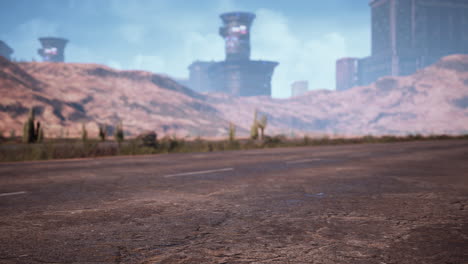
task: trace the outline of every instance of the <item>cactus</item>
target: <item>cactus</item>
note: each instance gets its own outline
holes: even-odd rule
[[[28,143],[28,130],[29,132],[28,122],[25,122],[23,126],[23,143]]]
[[[63,139],[64,137],[64,128],[62,127],[60,127],[59,136],[60,139]]]
[[[257,125],[261,132],[261,136],[260,134],[262,141],[264,138],[264,130],[266,129],[267,123],[267,116],[265,115],[263,115],[261,119],[257,123]]]
[[[40,143],[42,143],[44,139],[44,132],[42,127],[40,127],[39,129],[38,127],[38,132],[36,141]]]
[[[123,125],[121,121],[116,127],[114,134],[114,136],[115,140],[119,143],[119,146],[124,139],[124,136]]]
[[[99,125],[99,137],[101,141],[105,141],[106,139],[107,134],[106,131],[106,126],[104,125]]]
[[[235,141],[236,127],[231,121],[229,124],[229,140],[230,142],[234,142]]]
[[[251,127],[250,134],[251,139],[253,139],[254,140],[258,138],[258,127],[257,114],[257,110],[255,110],[254,114],[254,118],[253,123]]]
[[[38,121],[35,125],[35,113],[34,108],[31,108],[29,112],[29,116],[23,127],[23,142],[28,144],[38,142],[42,142],[44,138],[44,132],[40,122]],[[14,131],[12,131],[10,136],[14,137]]]
[[[251,140],[252,138],[254,140],[258,138],[258,127],[256,123],[252,124],[250,132],[250,134]]]
[[[41,123],[39,121],[38,123],[37,121],[36,126],[34,129],[35,133],[34,131],[34,142],[38,142],[39,138],[39,134],[42,129],[41,127]]]
[[[83,122],[82,124],[82,126],[81,137],[83,142],[86,142],[88,138],[88,134],[87,131],[86,126]]]
[[[34,108],[31,108],[29,112],[29,116],[23,127],[23,142],[26,143],[33,143],[36,141],[37,137],[34,121],[35,121],[35,113]],[[40,124],[38,121],[38,125],[40,126]]]

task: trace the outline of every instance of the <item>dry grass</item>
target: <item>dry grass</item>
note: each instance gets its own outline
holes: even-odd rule
[[[0,138],[0,162],[10,162],[36,160],[43,160],[98,157],[109,156],[176,153],[203,152],[257,149],[262,148],[293,147],[327,145],[355,144],[370,143],[383,143],[430,140],[468,139],[468,134],[456,136],[448,135],[439,135],[425,136],[417,135],[399,136],[374,136],[370,135],[362,137],[348,138],[332,138],[328,137],[314,138],[307,137],[291,139],[281,135],[272,137],[268,135],[263,141],[259,140],[242,139],[230,141],[231,140],[206,140],[199,138],[192,140],[188,140],[172,137],[166,137],[158,141],[157,147],[150,147],[142,146],[138,140],[134,139],[127,140],[120,145],[115,141],[101,142],[94,140],[90,140],[83,142],[78,139],[51,139],[47,140],[43,143],[29,144],[20,143],[20,138]]]

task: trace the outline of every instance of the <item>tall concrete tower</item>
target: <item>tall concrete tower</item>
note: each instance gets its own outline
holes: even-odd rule
[[[372,14],[371,19],[372,52],[370,56],[359,61],[359,74],[360,84],[366,85],[383,76],[402,76],[412,74],[418,70],[434,63],[442,57],[452,54],[468,54],[468,0],[371,0],[370,5]]]
[[[255,19],[255,14],[246,12],[230,12],[219,15],[224,24],[219,30],[219,34],[223,37],[225,41],[225,45],[226,61],[237,60],[250,60],[250,28],[254,19]]]
[[[190,87],[201,92],[221,92],[237,96],[271,96],[271,81],[274,69],[279,63],[272,61],[254,60],[250,60],[250,30],[252,23],[255,18],[255,14],[247,12],[230,12],[219,15],[223,22],[223,26],[219,28],[219,33],[225,41],[225,60],[218,62],[210,62],[196,61],[189,66],[190,74]]]
[[[43,58],[43,61],[48,62],[64,62],[64,53],[65,45],[67,44],[68,40],[61,38],[49,37],[45,37],[43,38],[39,38],[39,40],[43,48],[38,50],[38,54]]]

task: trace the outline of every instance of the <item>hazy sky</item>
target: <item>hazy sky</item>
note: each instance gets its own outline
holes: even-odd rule
[[[221,25],[219,13],[231,11],[246,11],[255,12],[257,17],[253,24],[251,35],[252,59],[276,60],[280,63],[274,74],[272,84],[274,97],[290,97],[290,84],[296,80],[309,80],[309,89],[335,89],[335,60],[340,57],[349,56],[362,57],[370,54],[370,11],[367,0],[130,0],[0,0],[0,38],[15,50],[13,57],[24,60],[38,59],[37,50],[40,46],[37,38],[44,36],[64,37],[70,40],[65,52],[66,62],[87,62],[98,63],[121,69],[138,69],[167,74],[179,78],[188,77],[188,65],[195,60],[224,60],[224,41],[218,34],[218,29]]]

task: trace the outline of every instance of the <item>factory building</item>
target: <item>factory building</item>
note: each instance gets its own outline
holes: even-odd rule
[[[216,62],[194,61],[189,67],[189,87],[194,90],[200,92],[214,92],[209,75],[210,70],[212,66],[216,64]]]
[[[9,60],[11,60],[11,54],[13,53],[13,49],[9,47],[6,43],[0,40],[0,56],[1,56]]]
[[[251,47],[250,46],[250,30],[252,23],[255,18],[255,14],[246,12],[231,12],[220,15],[224,25],[219,29],[219,34],[225,41],[225,60],[220,62],[213,62],[196,61],[189,66],[190,76],[190,88],[200,92],[221,92],[239,96],[251,96],[264,95],[271,96],[271,80],[274,69],[278,64],[277,62],[256,60],[250,60]]]
[[[308,81],[303,80],[301,81],[296,81],[291,84],[291,96],[294,97],[302,95],[308,92],[309,88],[308,87]]]
[[[349,89],[357,85],[358,79],[358,58],[343,58],[336,61],[336,90],[341,91]]]
[[[45,38],[39,38],[39,40],[42,46],[42,48],[38,50],[38,54],[42,57],[44,62],[64,62],[64,50],[68,40],[61,38],[47,37],[43,37]]]
[[[374,0],[370,2],[371,13],[371,56],[358,60],[358,78],[357,85],[367,85],[384,76],[398,76],[411,75],[419,69],[426,67],[438,61],[441,57],[453,54],[468,54],[468,1],[464,0]],[[342,75],[337,67],[337,78]]]

